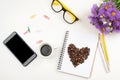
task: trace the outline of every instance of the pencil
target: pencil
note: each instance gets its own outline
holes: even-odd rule
[[[107,60],[105,52],[103,43],[102,36],[100,33],[99,36],[100,37],[99,41],[100,39],[99,50],[101,54],[102,58],[106,71],[106,72],[110,72],[110,66]]]
[[[101,36],[101,38],[102,42],[104,50],[104,51],[108,64],[110,64],[110,61],[107,48],[105,38],[103,33]]]

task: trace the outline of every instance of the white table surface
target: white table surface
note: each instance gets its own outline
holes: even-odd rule
[[[90,9],[94,3],[98,3],[99,5],[100,0],[62,0],[63,2],[69,6],[74,13],[78,16],[80,20],[72,25],[68,24],[63,20],[62,16],[63,12],[57,13],[54,12],[51,8],[51,4],[52,0],[0,0],[0,80],[87,80],[83,78],[63,73],[57,71],[57,66],[60,53],[65,33],[65,31],[71,29],[75,31],[81,31],[96,34],[98,33],[98,30],[93,26],[89,23],[88,17],[91,13],[90,14]],[[109,53],[110,59],[110,67],[111,71],[110,73],[106,73],[101,57],[99,51],[97,53],[93,70],[91,78],[89,80],[120,80],[120,75],[119,77],[120,69],[120,36],[119,38],[120,33],[117,34],[115,33],[108,35],[105,36]],[[19,62],[3,44],[3,40],[13,31],[17,31],[21,36],[37,54],[38,55],[36,59],[26,67],[23,67]],[[42,43],[48,43],[52,45],[54,49],[54,51],[51,56],[47,57],[43,57],[39,52],[39,48]],[[32,32],[25,35],[23,33],[27,30],[27,26],[30,26],[31,31]],[[43,40],[43,42],[39,44],[35,44],[37,40]],[[31,17],[32,15],[36,15],[36,19],[30,19],[30,15]],[[43,15],[47,15],[50,19],[48,20],[43,17]]]

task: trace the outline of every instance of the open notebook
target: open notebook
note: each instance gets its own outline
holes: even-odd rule
[[[98,34],[80,34],[80,32],[70,31],[66,31],[65,38],[64,40],[62,49],[58,65],[58,68],[57,69],[62,72],[75,75],[77,76],[86,77],[84,78],[89,78],[92,72],[92,70],[95,58],[96,51],[98,46],[98,42],[99,38],[98,39]]]

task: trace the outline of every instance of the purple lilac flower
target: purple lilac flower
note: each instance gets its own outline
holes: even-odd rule
[[[96,18],[98,16],[98,12],[99,8],[98,8],[97,4],[94,4],[92,10],[91,8],[92,16],[93,14]]]
[[[117,19],[117,15],[119,11],[115,8],[112,8],[108,9],[108,11],[106,13],[110,20],[112,20],[112,21]]]
[[[97,4],[94,4],[92,9],[91,10],[92,15],[88,18],[90,19],[92,24],[95,25],[96,28],[100,30],[100,32],[105,33],[109,33],[114,31],[118,32],[119,31],[120,33],[120,11],[118,11],[114,2],[110,1],[109,2],[105,2],[99,7],[98,8]]]
[[[109,2],[105,2],[103,3],[101,8],[106,9],[104,10],[108,10],[110,8],[116,8],[116,6],[114,2],[110,1]]]

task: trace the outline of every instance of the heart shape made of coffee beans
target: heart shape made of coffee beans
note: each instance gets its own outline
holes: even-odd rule
[[[80,64],[84,63],[84,62],[88,57],[90,52],[90,48],[86,47],[82,47],[81,49],[77,48],[74,44],[69,44],[68,49],[68,53],[70,60],[75,68],[77,66]]]

